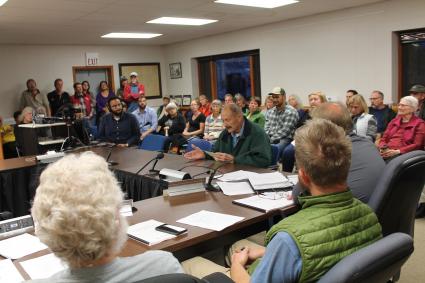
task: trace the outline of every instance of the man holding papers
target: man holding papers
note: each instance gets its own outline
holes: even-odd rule
[[[298,167],[299,181],[307,188],[309,195],[300,197],[301,210],[295,214],[283,219],[268,231],[265,238],[266,248],[262,247],[245,240],[236,243],[232,249],[230,274],[235,283],[246,282],[256,283],[261,282],[315,282],[323,276],[329,269],[344,257],[376,241],[381,238],[381,227],[375,214],[369,207],[353,197],[352,193],[347,187],[346,181],[350,165],[351,149],[350,141],[346,137],[343,129],[328,121],[321,119],[316,119],[307,122],[305,126],[298,129],[295,135],[296,147],[295,155]],[[213,263],[208,267],[207,260],[198,257],[183,263],[183,268],[199,276],[211,272],[221,270]],[[195,273],[197,266],[203,269],[201,273]]]
[[[222,117],[225,129],[220,135],[213,147],[214,153],[208,153],[203,151],[196,147],[191,151],[185,154],[184,157],[192,160],[201,159],[214,159],[217,161],[242,164],[258,167],[268,167],[271,163],[271,148],[269,139],[262,128],[246,119],[243,114],[241,109],[235,104],[226,104],[222,112]]]
[[[44,280],[36,280],[36,282],[132,282],[167,273],[181,273],[182,269],[178,261],[170,253],[162,251],[149,251],[133,257],[121,258],[117,257],[127,239],[127,221],[119,212],[123,199],[123,195],[116,179],[103,158],[91,152],[86,152],[80,155],[69,155],[52,164],[42,173],[32,209],[35,225],[35,232],[42,242],[48,246],[54,254],[67,264],[68,268]]]

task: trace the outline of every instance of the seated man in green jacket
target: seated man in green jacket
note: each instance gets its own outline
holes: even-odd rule
[[[315,282],[320,278],[334,265],[344,257],[376,241],[382,237],[381,227],[375,214],[367,205],[354,198],[347,186],[346,181],[351,161],[351,144],[343,129],[329,121],[321,119],[315,119],[307,122],[305,126],[298,129],[295,135],[296,149],[295,155],[297,160],[299,181],[308,189],[308,196],[300,197],[301,210],[295,214],[283,219],[268,231],[265,238],[266,247],[260,246],[246,240],[242,240],[234,245],[230,273],[231,277],[236,283],[245,282],[255,283],[260,282]],[[183,267],[186,271],[198,276],[217,271],[228,271],[218,269],[218,265],[198,257],[182,263]]]
[[[268,167],[271,163],[271,149],[270,142],[268,137],[262,128],[246,119],[241,110],[236,104],[227,104],[224,108],[221,114],[225,129],[220,135],[214,145],[213,154],[207,154],[195,146],[192,151],[185,154],[184,157],[193,160],[208,158],[207,159],[213,158],[217,161],[241,164],[259,167]]]

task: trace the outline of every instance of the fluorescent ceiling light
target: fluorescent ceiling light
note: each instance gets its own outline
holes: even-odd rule
[[[148,23],[159,24],[180,25],[184,25],[197,26],[209,24],[215,22],[217,22],[217,20],[205,19],[187,18],[169,17],[162,17],[146,22]]]
[[[157,37],[162,35],[163,34],[147,33],[110,33],[102,36],[100,37],[105,38],[117,38],[136,39],[144,39]]]
[[[300,2],[297,0],[216,0],[215,3],[238,5],[254,7],[265,8],[274,8],[292,4]]]
[[[8,0],[0,0],[0,6],[4,5]]]

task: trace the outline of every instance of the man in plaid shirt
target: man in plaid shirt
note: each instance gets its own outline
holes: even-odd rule
[[[266,118],[266,121],[264,129],[270,138],[271,143],[279,145],[279,157],[283,151],[288,144],[290,144],[293,139],[294,134],[299,117],[296,109],[291,106],[286,104],[286,94],[284,89],[280,87],[275,87],[270,94],[272,96],[275,107],[270,110]]]

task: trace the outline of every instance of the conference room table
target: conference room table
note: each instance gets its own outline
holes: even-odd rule
[[[213,192],[205,191],[179,196],[170,197],[162,196],[135,202],[134,206],[137,210],[133,215],[127,218],[129,225],[135,224],[152,219],[165,223],[186,228],[188,231],[184,234],[172,239],[167,240],[155,245],[149,246],[139,241],[129,238],[119,256],[125,257],[132,256],[143,253],[150,250],[165,250],[173,253],[175,257],[182,261],[215,249],[228,247],[236,241],[264,230],[268,229],[270,224],[270,219],[276,216],[283,216],[296,212],[296,206],[290,206],[283,209],[270,211],[266,213],[231,203],[233,200],[249,196],[250,195],[227,196],[220,192]],[[202,210],[221,213],[244,217],[241,221],[221,231],[215,231],[194,226],[178,223],[175,221]],[[23,276],[28,279],[29,277],[18,263],[30,259],[50,253],[47,249],[27,256],[13,262]],[[238,167],[231,165],[225,170],[231,170]]]
[[[167,188],[169,183],[159,178],[157,173],[155,176],[149,173],[152,164],[149,165],[137,175],[135,173],[147,162],[156,156],[158,152],[141,150],[136,147],[124,148],[115,147],[113,148],[101,146],[91,146],[69,151],[65,154],[76,153],[80,153],[86,151],[92,151],[106,159],[111,151],[110,159],[118,163],[117,165],[111,167],[127,197],[136,201],[162,195],[163,190]],[[42,172],[47,166],[47,164],[36,162],[35,156],[28,156],[4,160],[0,160],[0,211],[11,211],[15,217],[29,214],[30,204],[35,194],[39,181],[39,177]],[[199,161],[191,161],[184,159],[181,155],[165,154],[164,158],[158,161],[156,168],[161,169],[165,168],[177,170],[186,167],[183,170],[196,178],[205,178],[210,170],[207,168],[214,164],[212,161],[203,160]]]

